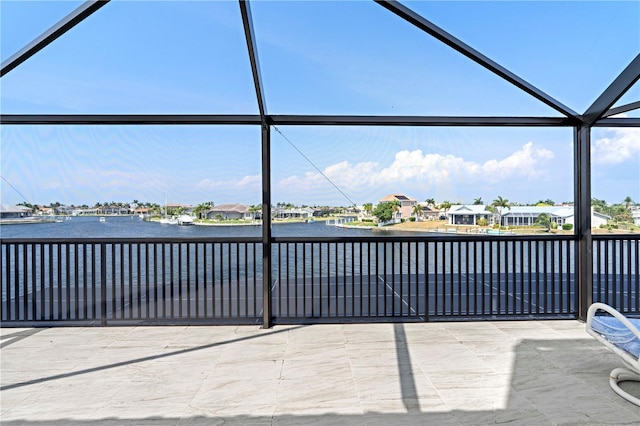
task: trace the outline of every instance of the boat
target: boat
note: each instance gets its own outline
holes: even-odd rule
[[[189,215],[180,215],[177,219],[178,226],[179,225],[184,226],[193,225],[193,218]]]
[[[100,217],[99,220],[101,222],[106,222],[106,218],[104,217]]]
[[[172,217],[170,218],[163,218],[159,220],[159,223],[163,224],[167,224],[172,225],[178,224],[178,220],[176,218]]]

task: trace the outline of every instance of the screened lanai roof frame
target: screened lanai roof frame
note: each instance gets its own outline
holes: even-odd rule
[[[268,113],[249,0],[238,0],[251,68],[259,114],[162,114],[0,114],[0,124],[7,125],[197,125],[261,125],[263,217],[264,275],[270,275],[270,245],[272,241],[270,215],[271,204],[270,129],[272,125],[325,126],[413,126],[570,127],[574,128],[574,191],[577,282],[582,283],[578,304],[579,318],[585,319],[588,307],[591,303],[592,274],[591,201],[591,179],[590,128],[595,127],[640,127],[640,118],[610,118],[617,114],[640,109],[640,100],[613,108],[616,102],[640,79],[640,53],[635,57],[583,114],[579,114],[515,74],[471,47],[401,3],[388,0],[372,0],[377,4],[505,80],[563,115],[559,117],[463,116],[323,115],[272,115]],[[111,0],[88,0],[0,65],[0,78],[24,62],[78,24],[107,4]],[[263,326],[270,327],[271,313],[265,309]],[[264,299],[270,298],[270,286],[264,286]]]
[[[160,115],[128,114],[0,114],[2,124],[245,124],[250,125],[264,123],[286,125],[368,125],[409,126],[478,126],[571,127],[578,126],[601,127],[640,127],[640,118],[607,118],[614,115],[640,108],[640,101],[617,107],[611,108],[640,77],[640,53],[631,62],[587,110],[581,115],[460,40],[401,3],[393,0],[372,0],[399,17],[455,50],[562,114],[565,117],[414,116],[402,116],[380,115],[371,116],[353,115],[272,115],[268,114],[258,58],[249,0],[238,0],[240,8],[256,94],[259,114],[164,114]],[[0,78],[12,70],[107,4],[111,0],[88,0],[13,55],[0,64]]]

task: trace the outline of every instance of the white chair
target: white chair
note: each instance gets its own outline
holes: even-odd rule
[[[593,303],[588,310],[586,326],[586,332],[595,338],[620,357],[625,364],[625,368],[616,368],[611,371],[609,383],[613,391],[631,403],[640,406],[640,399],[621,389],[618,383],[624,381],[640,381],[640,319],[627,318],[611,306],[601,303]],[[605,311],[605,315],[595,315],[600,311]]]

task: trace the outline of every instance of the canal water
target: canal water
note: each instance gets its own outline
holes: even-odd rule
[[[61,222],[48,223],[0,225],[0,238],[161,238],[238,237],[261,237],[262,227],[258,225],[234,226],[182,226],[143,221],[136,216],[107,216],[102,223],[97,215],[92,217],[71,217]],[[273,235],[277,237],[338,237],[349,236],[353,237],[379,235],[379,233],[368,229],[360,229],[344,228],[328,225],[323,220],[309,223],[275,223],[272,228]],[[384,235],[399,235],[393,232],[385,231]],[[401,232],[400,235],[407,235],[407,232]]]

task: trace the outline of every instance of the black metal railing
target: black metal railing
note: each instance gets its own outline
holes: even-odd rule
[[[276,271],[273,295],[276,321],[313,318],[361,320],[402,318],[408,320],[503,317],[573,316],[576,310],[573,254],[574,244],[571,238],[498,238],[489,237],[465,238],[451,237],[433,238],[397,237],[374,239],[342,238],[334,240],[306,238],[296,240],[275,238],[274,267]]]
[[[262,281],[260,264],[262,247],[258,239],[239,239],[219,241],[166,239],[162,240],[104,240],[100,241],[58,240],[41,241],[23,240],[2,240],[2,292],[1,317],[3,321],[57,321],[105,324],[109,322],[192,322],[211,321],[256,322],[260,316],[262,307]]]
[[[276,323],[362,321],[425,321],[463,319],[575,318],[580,283],[575,280],[575,241],[573,236],[474,236],[351,238],[273,238],[271,244],[271,311]],[[99,325],[131,323],[172,324],[261,323],[263,311],[263,245],[260,238],[105,240],[67,239],[48,240],[2,239],[0,248],[2,298],[0,317],[5,326],[32,323],[94,324]],[[626,313],[640,313],[640,236],[598,236],[593,237],[593,300],[607,303]]]
[[[617,235],[598,235],[593,237],[593,262],[594,266],[593,277],[593,301],[606,303],[614,307],[621,312],[627,314],[640,314],[640,236],[632,235],[621,236]]]

